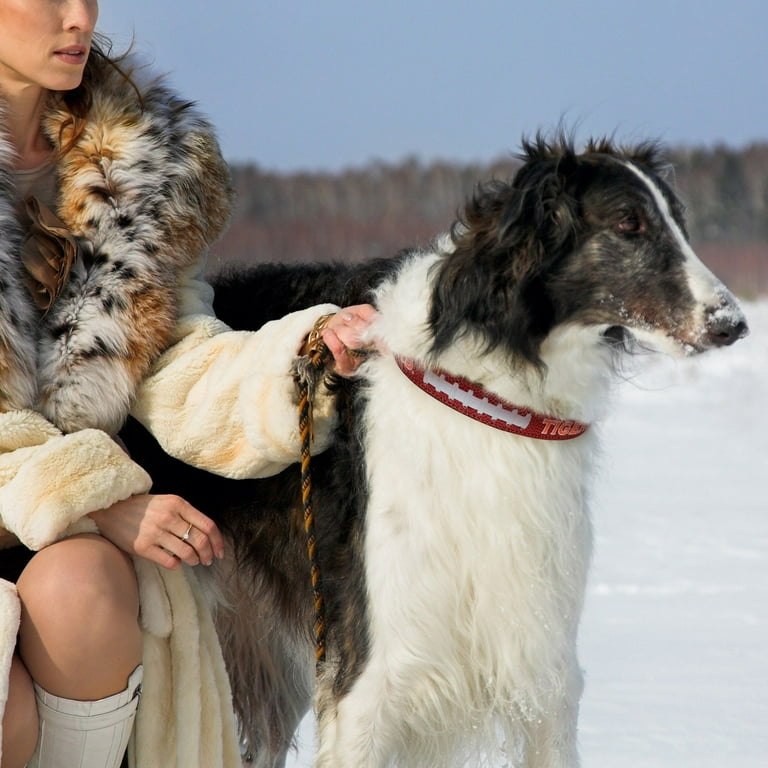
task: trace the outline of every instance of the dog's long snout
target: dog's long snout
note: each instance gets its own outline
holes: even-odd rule
[[[728,303],[711,311],[708,315],[706,326],[708,339],[713,346],[721,347],[730,345],[747,335],[749,331],[746,319],[737,305]]]

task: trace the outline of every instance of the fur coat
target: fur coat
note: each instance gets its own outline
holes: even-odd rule
[[[142,96],[114,72],[100,82],[83,133],[57,163],[58,215],[80,242],[82,251],[62,292],[46,314],[39,313],[24,282],[19,250],[23,234],[16,217],[11,148],[0,127],[0,526],[35,551],[65,536],[96,528],[87,514],[151,487],[151,479],[111,439],[130,412],[140,420],[172,455],[211,471],[237,478],[272,474],[300,458],[291,367],[298,347],[318,316],[336,308],[327,304],[286,317],[254,333],[233,332],[213,316],[211,290],[200,278],[207,248],[225,228],[233,199],[229,176],[212,129],[192,104],[179,98],[160,80],[148,80],[138,68],[131,74]],[[145,685],[129,755],[137,768],[239,766],[229,690],[212,622],[191,569],[169,572],[137,558],[145,642]],[[7,697],[7,675],[18,626],[18,603],[13,585],[0,581],[0,716]],[[43,126],[55,147],[71,138],[63,108],[53,104]],[[317,447],[322,448],[333,423],[333,401],[323,392],[315,407]]]

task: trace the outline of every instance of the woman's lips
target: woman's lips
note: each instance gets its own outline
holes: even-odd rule
[[[78,45],[54,51],[54,56],[61,61],[70,64],[82,65],[86,59],[87,53],[87,49]]]

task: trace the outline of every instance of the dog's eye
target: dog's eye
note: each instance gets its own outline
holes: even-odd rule
[[[639,214],[628,214],[621,219],[616,226],[618,232],[629,234],[636,234],[645,231],[645,223]]]

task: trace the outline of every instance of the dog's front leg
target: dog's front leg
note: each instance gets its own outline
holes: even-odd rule
[[[525,768],[578,768],[580,764],[577,746],[577,726],[579,703],[583,687],[583,678],[576,659],[564,673],[564,694],[557,700],[553,701],[545,713],[541,713],[527,729]]]
[[[315,768],[384,768],[391,764],[392,755],[390,734],[392,726],[387,699],[385,695],[384,672],[377,673],[374,665],[370,664],[345,696],[334,701],[331,685],[321,686],[317,697],[318,717],[318,746]]]

